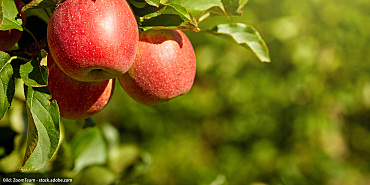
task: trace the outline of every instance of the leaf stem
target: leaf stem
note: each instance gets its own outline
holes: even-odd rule
[[[40,49],[40,47],[39,43],[37,39],[30,30],[29,30],[25,27],[23,27],[24,30],[31,35],[31,36],[34,40],[38,49]]]
[[[10,63],[12,60],[17,60],[15,59],[21,60],[27,62],[31,60],[29,59],[24,57],[18,56],[12,56],[9,60]]]

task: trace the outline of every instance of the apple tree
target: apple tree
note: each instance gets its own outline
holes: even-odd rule
[[[6,120],[10,119],[7,113],[12,108],[14,99],[20,100],[27,113],[27,128],[22,132],[28,136],[23,142],[25,146],[23,159],[17,169],[23,172],[36,172],[44,168],[47,163],[58,161],[56,153],[65,147],[61,142],[65,131],[60,124],[60,117],[71,119],[86,119],[86,123],[92,122],[90,116],[97,113],[108,104],[110,96],[114,89],[114,80],[119,79],[124,89],[135,99],[143,99],[147,90],[138,89],[146,85],[138,85],[134,91],[133,83],[143,71],[134,69],[134,65],[149,69],[148,73],[164,75],[169,71],[155,71],[151,66],[160,65],[156,63],[147,63],[139,64],[149,58],[154,53],[161,56],[169,46],[159,47],[160,49],[145,45],[140,48],[140,41],[147,39],[149,35],[155,33],[153,37],[159,37],[156,32],[172,34],[171,38],[163,36],[161,40],[177,40],[172,35],[177,33],[183,39],[177,42],[191,49],[187,49],[186,53],[193,53],[190,42],[182,32],[201,32],[213,35],[235,43],[255,54],[261,62],[270,62],[268,48],[256,29],[252,26],[241,23],[228,23],[216,24],[206,28],[202,26],[202,22],[214,16],[223,16],[227,17],[240,16],[248,0],[134,0],[106,0],[68,0],[64,1],[42,0],[0,0],[0,115],[8,134],[1,136],[1,142],[14,140],[16,133],[11,126],[6,124]],[[80,150],[79,156],[88,155],[84,149],[89,146],[80,146],[86,139],[96,143],[104,142],[98,131],[93,127],[86,130],[84,134],[75,138],[71,144]],[[145,97],[142,104],[154,105],[185,93],[191,88],[192,81],[189,82],[186,90],[162,99],[158,98],[148,103]],[[127,23],[126,27],[116,27],[105,19],[94,19],[103,15],[123,24]],[[78,172],[86,165],[99,161],[99,156],[94,161],[75,163],[74,171]],[[99,67],[93,66],[89,77],[84,79],[83,75],[88,65],[93,62],[99,63]],[[118,60],[125,57],[131,60],[126,64],[126,68],[120,71],[113,68],[126,62]],[[144,58],[140,61],[133,61],[137,50],[144,52],[151,49],[151,54],[143,54],[135,59]],[[72,3],[69,9],[76,7],[71,13],[59,13],[68,3]],[[60,22],[67,21],[73,18],[72,24],[56,30]],[[74,26],[80,33],[73,35],[66,30]],[[127,13],[132,14],[133,23],[129,23],[126,17],[122,15]],[[104,67],[98,58],[111,58]],[[0,156],[0,160],[9,154],[12,149],[6,149]],[[98,153],[107,148],[92,148],[90,152]],[[148,84],[154,88],[153,92],[161,93],[158,89],[163,87]],[[94,4],[100,4],[101,11],[94,11]],[[176,75],[171,76],[169,83],[175,83]],[[182,70],[186,64],[182,64],[173,71]],[[113,33],[110,37],[102,37],[106,32]],[[188,75],[193,81],[195,71]],[[96,38],[99,47],[94,43],[91,38]],[[161,77],[153,77],[148,81],[154,81]],[[120,8],[122,3],[127,4],[127,8]],[[180,54],[179,58],[184,59],[187,55]],[[83,95],[76,95],[75,91],[81,91]],[[131,41],[124,35],[132,35]],[[195,69],[195,58],[191,66]],[[62,61],[71,62],[63,66]],[[74,46],[69,49],[66,43]],[[127,53],[132,53],[130,57],[126,57]],[[108,63],[112,61],[120,61],[115,63]],[[130,83],[124,80],[131,79]]]

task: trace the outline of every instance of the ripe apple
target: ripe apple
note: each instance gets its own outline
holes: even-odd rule
[[[120,76],[129,70],[134,60],[136,54],[138,41],[138,28],[136,20],[129,4],[124,0],[66,0],[60,6],[56,8],[49,20],[47,31],[47,38],[50,52],[58,66],[67,74],[76,80],[89,82],[106,80]]]
[[[58,104],[61,117],[74,120],[78,120],[85,119],[101,111],[108,103],[113,92],[114,88],[114,79],[96,82],[83,82],[77,81],[71,78],[62,71],[55,63],[53,59],[49,53],[47,60],[48,76],[48,83],[47,87],[51,93],[51,100],[56,100]]]
[[[194,51],[190,41],[182,31],[178,30],[149,30],[140,33],[138,49],[134,63],[128,72],[118,78],[121,85],[128,95],[141,104],[149,106],[153,106],[165,101],[167,101],[177,96],[187,93],[191,88],[194,81],[196,69],[196,61]]]
[[[4,30],[0,31],[0,51],[7,51],[11,49],[20,39],[23,33],[24,32],[17,29],[12,29],[10,30]],[[20,13],[22,8],[24,5],[24,3],[19,0],[14,0],[14,1],[19,13]],[[26,14],[24,13],[21,14],[22,24],[25,25],[26,19]]]

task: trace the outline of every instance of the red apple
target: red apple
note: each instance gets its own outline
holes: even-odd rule
[[[24,32],[17,29],[12,29],[10,30],[6,30],[0,31],[0,51],[7,51],[11,49],[20,39],[23,33]],[[18,12],[21,12],[21,10],[24,5],[24,3],[19,0],[14,0],[16,6],[18,10]],[[22,12],[21,17],[23,25],[25,25],[26,19],[26,14]]]
[[[138,39],[138,28],[136,20],[129,4],[124,0],[66,0],[60,6],[56,8],[49,20],[47,31],[47,38],[50,52],[58,66],[67,74],[74,79],[81,81],[102,81],[120,76],[129,70],[134,60],[137,49]]]
[[[196,61],[194,51],[190,41],[182,31],[178,30],[149,30],[141,33],[140,32],[138,50],[134,63],[129,71],[120,77],[118,78],[121,85],[128,95],[141,104],[149,106],[153,106],[165,101],[167,101],[177,96],[187,93],[191,88],[194,81],[196,69]]]
[[[96,82],[83,82],[77,81],[71,78],[58,68],[50,54],[48,55],[47,66],[49,75],[48,78],[48,83],[47,87],[51,93],[51,101],[56,100],[58,104],[61,117],[74,120],[78,120],[85,119],[101,111],[108,103],[113,92],[114,86],[114,79]]]

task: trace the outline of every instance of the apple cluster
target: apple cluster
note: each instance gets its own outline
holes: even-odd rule
[[[114,82],[117,78],[119,83],[128,95],[141,104],[149,106],[153,106],[188,92],[194,83],[196,64],[194,50],[189,40],[181,30],[156,30],[152,29],[140,32],[133,12],[126,0],[66,0],[57,7],[50,17],[47,30],[47,37],[49,52],[47,65],[49,73],[47,86],[50,90],[53,99],[57,100],[61,116],[68,119],[85,119],[100,111],[108,104],[114,89]]]

